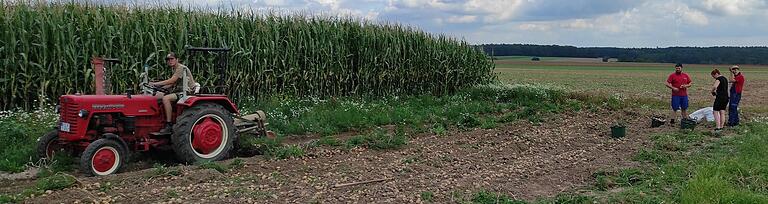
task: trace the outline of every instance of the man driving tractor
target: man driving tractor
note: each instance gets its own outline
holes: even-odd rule
[[[160,87],[171,90],[167,95],[161,92],[157,93],[158,98],[162,98],[163,106],[165,110],[165,115],[166,123],[165,127],[158,132],[158,134],[171,134],[173,129],[172,114],[172,103],[179,99],[178,93],[182,91],[183,87],[181,82],[182,76],[182,72],[186,71],[184,76],[187,81],[187,90],[183,90],[189,93],[193,92],[196,83],[189,69],[183,64],[179,63],[175,53],[170,52],[165,59],[168,66],[173,69],[173,75],[169,79],[157,82],[151,82],[150,85]]]
[[[240,137],[239,133],[253,132],[257,136],[274,136],[265,129],[265,113],[257,110],[255,114],[241,116],[235,104],[226,96],[224,91],[206,94],[197,94],[201,86],[192,79],[191,70],[178,62],[176,54],[170,53],[164,58],[174,74],[166,80],[149,83],[149,66],[145,64],[141,78],[142,95],[133,95],[132,90],[126,90],[125,94],[111,95],[102,92],[94,95],[73,94],[60,96],[58,106],[59,121],[57,127],[38,138],[36,152],[37,156],[42,159],[51,159],[56,152],[62,151],[72,154],[79,154],[81,171],[87,175],[100,176],[118,173],[131,154],[138,152],[145,152],[155,149],[172,149],[177,159],[185,163],[194,163],[218,161],[229,157],[234,149],[234,142]],[[184,46],[191,63],[195,56],[215,57],[217,63],[210,67],[217,70],[221,78],[225,78],[229,48],[217,48]],[[107,71],[99,61],[119,61],[115,59],[106,60],[94,58],[94,70]],[[96,90],[104,90],[106,78],[98,77],[94,84]],[[224,80],[217,80],[217,87],[224,87]],[[164,104],[160,108],[159,100]],[[186,97],[190,94],[195,97]],[[160,135],[161,131],[167,134]]]

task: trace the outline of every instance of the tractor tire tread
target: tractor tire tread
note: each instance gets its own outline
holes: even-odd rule
[[[121,143],[112,139],[106,139],[104,138],[96,140],[87,146],[83,152],[80,159],[80,170],[84,173],[89,176],[95,176],[94,172],[92,171],[91,166],[93,154],[103,146],[109,146],[113,147],[117,150],[119,155],[119,159],[117,169],[113,173],[119,173],[124,163],[127,158],[126,149]]]
[[[38,159],[53,159],[51,158],[46,158],[48,157],[47,152],[47,147],[48,143],[52,142],[52,140],[57,140],[59,136],[58,135],[58,130],[52,130],[47,133],[41,137],[37,143],[37,146],[36,151]]]
[[[173,149],[176,154],[178,159],[185,163],[191,164],[195,163],[215,161],[226,159],[234,148],[233,142],[237,137],[235,129],[234,120],[228,110],[219,104],[213,103],[200,103],[186,110],[180,115],[177,118],[176,123],[173,127],[174,130],[171,136],[171,141]],[[219,115],[224,121],[228,127],[229,135],[227,141],[224,141],[226,146],[224,150],[218,155],[210,159],[201,158],[197,156],[192,148],[191,148],[189,136],[197,119],[202,116],[211,113]]]

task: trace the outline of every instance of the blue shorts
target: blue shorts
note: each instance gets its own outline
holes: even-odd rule
[[[688,98],[688,96],[672,96],[671,105],[672,109],[675,111],[682,110],[687,110],[689,105]]]

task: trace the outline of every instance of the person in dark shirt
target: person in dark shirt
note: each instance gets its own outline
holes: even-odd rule
[[[725,124],[725,111],[727,107],[729,101],[728,84],[728,79],[720,73],[719,69],[715,69],[711,72],[711,76],[715,79],[711,92],[715,99],[713,107],[713,112],[716,124],[715,132],[721,131]]]
[[[740,71],[739,66],[733,66],[730,68],[732,75],[733,73],[733,78],[728,82],[732,83],[730,90],[730,100],[728,114],[729,118],[728,119],[728,126],[732,126],[731,127],[739,125],[739,118],[738,107],[741,100],[741,97],[745,80],[743,75]]]

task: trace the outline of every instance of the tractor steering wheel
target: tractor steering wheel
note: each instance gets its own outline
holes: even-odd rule
[[[156,95],[157,92],[164,92],[162,93],[167,94],[171,93],[171,91],[165,88],[157,86],[151,85],[148,83],[141,83],[142,88],[146,88],[152,91],[152,95]]]

